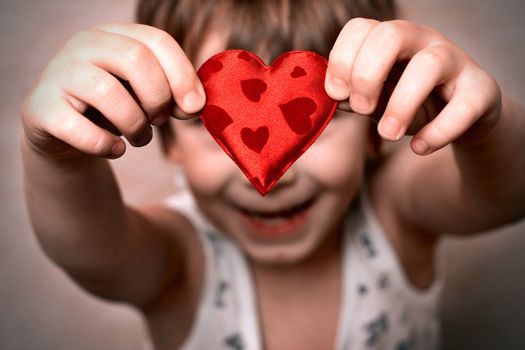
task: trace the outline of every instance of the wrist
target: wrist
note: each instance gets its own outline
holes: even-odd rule
[[[83,163],[92,161],[95,157],[82,152],[59,140],[43,144],[37,141],[36,142],[30,138],[23,132],[21,138],[21,145],[22,153],[26,156],[23,158],[37,160],[37,162],[43,162],[52,163],[57,165],[70,166],[74,164]]]

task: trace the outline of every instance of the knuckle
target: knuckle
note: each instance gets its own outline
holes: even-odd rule
[[[474,116],[478,114],[478,108],[475,107],[473,103],[467,100],[461,100],[456,103],[455,109],[455,113],[460,116],[466,116],[470,117]]]
[[[123,54],[124,59],[127,64],[128,65],[133,68],[140,66],[151,54],[150,50],[146,45],[141,43],[138,41],[131,41],[128,45]]]
[[[112,99],[114,98],[119,87],[117,81],[113,79],[110,79],[103,77],[94,79],[93,86],[93,90],[92,90],[94,94],[96,99]]]
[[[94,47],[92,46],[98,42],[93,37],[94,31],[87,29],[76,33],[71,37],[59,51],[55,57],[51,60],[45,70],[60,71],[65,71],[64,63],[67,63],[71,60],[76,60],[80,61],[85,60],[90,50],[85,48]]]
[[[32,93],[24,99],[20,109],[22,117],[25,119],[26,118],[35,118],[37,114],[36,111],[38,110],[35,105],[36,105],[35,97]]]
[[[91,151],[95,154],[99,155],[103,155],[108,154],[111,148],[110,143],[105,137],[101,137],[100,135],[92,134],[87,137],[86,143]]]
[[[33,124],[43,124],[46,120],[46,115],[53,114],[49,112],[56,110],[56,106],[62,101],[56,99],[56,95],[53,87],[46,87],[38,86],[33,89],[31,93],[25,97],[21,106],[21,113],[23,122],[27,122],[32,121]]]
[[[100,36],[101,32],[95,29],[85,29],[78,32],[71,37],[66,43],[63,50],[69,54],[74,57],[81,57],[86,54],[86,48],[89,47],[95,46],[99,44]]]
[[[497,94],[495,95],[501,95],[501,90],[500,86],[496,80],[491,76],[487,73],[485,73],[487,77],[488,83],[489,88]]]
[[[477,74],[480,80],[480,84],[487,87],[488,91],[494,91],[497,93],[501,92],[500,91],[500,87],[496,80],[488,73],[480,67],[479,66]]]
[[[461,83],[464,88],[475,87],[480,94],[480,97],[485,98],[496,97],[501,94],[501,89],[497,81],[488,73],[476,63],[473,60],[471,64],[467,64],[461,73]]]
[[[444,45],[445,44],[450,45],[450,41],[439,31],[432,27],[426,25],[418,24],[417,27],[422,31],[426,33],[431,39],[432,37],[431,42],[436,44],[439,45]]]
[[[375,27],[380,37],[389,42],[399,45],[402,41],[402,37],[401,26],[403,25],[403,21],[385,21],[387,22],[382,22]]]
[[[491,76],[488,77],[489,81],[489,88],[491,92],[489,92],[489,96],[493,97],[486,100],[490,101],[497,101],[497,100],[501,101],[502,97],[502,93],[501,88],[497,81]],[[500,103],[495,103],[498,104]]]
[[[115,27],[117,27],[121,25],[120,23],[109,21],[111,22],[105,22],[97,25],[92,28],[92,30],[110,32],[114,31]]]
[[[457,69],[451,63],[455,59],[451,56],[454,55],[448,47],[440,45],[436,45],[427,48],[417,53],[414,59],[417,63],[418,69],[426,74],[424,75],[430,76],[437,79],[441,82],[445,81],[451,77]]]
[[[73,35],[66,45],[77,45],[75,44],[81,45],[85,44],[91,41],[93,36],[94,30],[90,29],[86,29],[80,31]]]
[[[50,121],[51,127],[56,130],[57,134],[59,132],[64,135],[71,134],[77,136],[81,132],[86,132],[86,130],[81,130],[81,128],[78,128],[78,124],[75,119],[68,116],[64,114],[58,114],[54,116],[52,121]]]
[[[77,140],[78,143],[89,153],[100,155],[107,153],[108,151],[109,142],[99,133],[95,130],[78,128],[78,124],[74,118],[61,117],[57,122],[56,127],[58,129],[57,134],[58,134],[65,138],[65,135],[69,135],[71,139]]]
[[[442,66],[444,63],[446,58],[444,58],[442,54],[435,49],[432,50],[428,49],[429,50],[425,50],[418,53],[418,59],[426,69],[435,69],[438,67]]]
[[[26,132],[32,129],[35,129],[35,127],[38,122],[38,118],[36,112],[35,114],[36,109],[34,107],[34,103],[31,98],[27,97],[24,101],[21,106],[20,113],[21,111],[21,120],[24,131]]]
[[[361,17],[357,17],[348,21],[344,26],[342,30],[342,31],[351,33],[367,31],[368,30],[375,25],[379,23],[377,20],[370,19]]]
[[[165,31],[158,29],[157,29],[153,35],[152,42],[158,47],[169,47],[173,44],[175,40],[170,34]]]

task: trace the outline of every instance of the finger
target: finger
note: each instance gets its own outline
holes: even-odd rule
[[[192,114],[186,113],[183,111],[177,106],[176,106],[173,108],[174,112],[173,116],[178,119],[185,120],[187,120],[200,117],[200,113],[194,113]]]
[[[96,47],[98,50],[82,50],[87,54],[84,58],[101,68],[128,82],[141,107],[145,112],[151,123],[160,124],[159,120],[154,121],[156,117],[162,116],[166,122],[168,118],[167,108],[171,99],[171,91],[166,77],[160,65],[151,50],[145,45],[139,41],[119,34],[107,33],[103,35],[93,35],[93,31],[88,31],[87,35],[81,38],[79,44],[88,47]]]
[[[111,158],[117,158],[124,154],[126,146],[122,140],[108,131],[97,126],[81,114],[69,104],[57,102],[53,105],[54,109],[49,109],[40,121],[40,127],[53,136],[71,146],[82,152],[90,155]]]
[[[414,152],[421,155],[429,154],[456,140],[468,130],[474,123],[478,122],[480,118],[486,111],[489,106],[490,96],[487,96],[487,91],[476,90],[476,84],[469,84],[463,87],[457,86],[458,91],[444,108],[433,121],[422,128],[413,138],[411,142],[411,146]]]
[[[405,21],[395,21],[381,22],[372,29],[360,49],[355,59],[351,74],[350,87],[351,91],[350,102],[353,109],[361,114],[369,114],[374,111],[384,83],[388,76],[395,62],[411,57],[416,53],[428,45],[432,37],[428,29]]]
[[[97,109],[127,138],[132,145],[137,146],[142,146],[146,144],[151,140],[152,132],[146,117],[144,113],[133,98],[120,82],[117,78],[100,68],[93,65],[86,65],[76,70],[79,78],[66,80],[64,88],[66,93]]]
[[[399,140],[406,132],[420,108],[436,86],[443,84],[455,74],[457,68],[454,62],[451,58],[451,54],[449,50],[442,46],[433,46],[422,50],[415,55],[409,62],[399,80],[389,100],[385,111],[378,125],[378,131],[383,138],[392,141]]]
[[[143,43],[153,52],[164,72],[172,92],[174,98],[177,104],[185,113],[192,114],[197,112],[203,108],[205,101],[205,96],[204,89],[199,79],[193,66],[182,49],[172,36],[165,32],[156,28],[144,25],[130,24],[109,24],[99,27],[101,30],[126,36],[137,40]]]
[[[351,72],[354,61],[358,51],[363,41],[374,26],[379,22],[375,20],[360,18],[356,18],[351,20],[344,26],[334,44],[329,56],[328,65],[325,80],[325,89],[328,95],[334,99],[341,101],[349,98],[349,88]]]

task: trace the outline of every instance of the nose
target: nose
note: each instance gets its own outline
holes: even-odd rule
[[[296,168],[292,165],[281,177],[274,186],[271,190],[270,192],[274,191],[280,188],[284,188],[294,184],[297,180],[297,176],[298,176]],[[245,186],[250,187],[254,190],[256,190],[248,179],[244,174],[240,174],[242,175],[242,182],[243,182]]]
[[[295,167],[291,166],[282,176],[277,182],[274,187],[275,188],[282,187],[286,187],[291,185],[296,181],[297,177],[297,171]]]
[[[294,184],[297,180],[298,176],[298,172],[294,166],[292,166],[283,174],[275,184],[270,191],[270,193],[274,193],[294,185]]]

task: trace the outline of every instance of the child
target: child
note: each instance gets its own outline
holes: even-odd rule
[[[78,33],[49,64],[23,105],[23,145],[27,198],[34,229],[45,252],[84,288],[102,297],[132,303],[144,313],[156,349],[436,349],[439,330],[436,316],[441,282],[435,268],[434,251],[442,233],[470,234],[515,221],[524,216],[525,184],[521,175],[525,169],[523,108],[501,95],[497,83],[457,46],[432,29],[406,21],[382,21],[394,18],[394,7],[389,1],[310,1],[158,0],[139,3],[139,20],[150,25],[110,24]],[[329,58],[325,89],[333,99],[350,102],[351,112],[339,110],[321,136],[285,174],[266,197],[261,197],[227,155],[221,150],[195,116],[205,104],[204,89],[194,70],[215,53],[231,48],[252,50],[270,64],[282,52],[295,49],[313,50]],[[145,146],[152,138],[151,124],[161,127],[163,147],[168,157],[183,167],[188,188],[168,199],[165,205],[135,208],[124,205],[107,159],[123,156],[125,147],[121,134],[134,146]],[[370,119],[378,121],[377,129],[383,141],[399,141],[406,133],[411,141],[378,145],[369,133]]]

